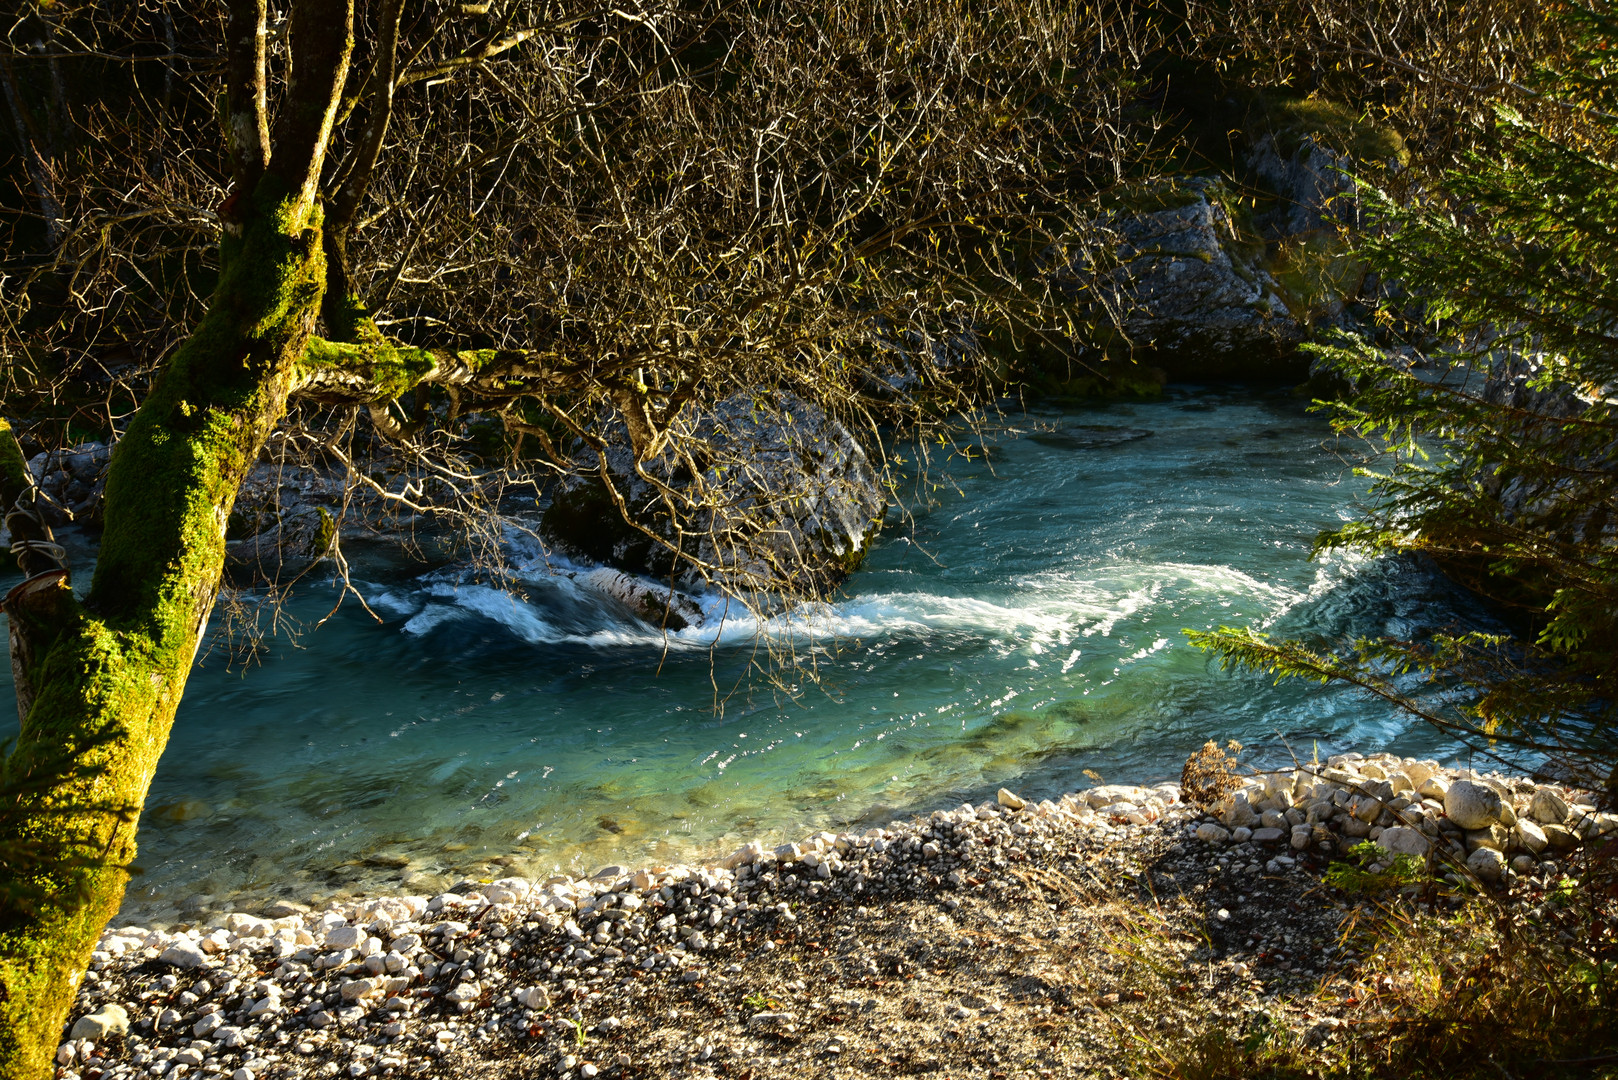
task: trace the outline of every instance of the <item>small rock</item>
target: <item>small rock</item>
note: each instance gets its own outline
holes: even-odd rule
[[[1468,831],[1465,835],[1466,847],[1469,853],[1481,847],[1489,847],[1499,851],[1504,851],[1510,835],[1507,829],[1503,825],[1495,824],[1485,828]]]
[[[281,1005],[279,992],[269,994],[251,1003],[248,1012],[249,1018],[256,1018],[273,1015],[279,1012]]]
[[[69,1040],[80,1040],[99,1041],[107,1036],[127,1034],[129,1026],[129,1016],[122,1006],[110,1003],[82,1017],[74,1023],[69,1035]]]
[[[526,1008],[538,1011],[544,1011],[550,1008],[551,1004],[549,995],[545,989],[537,986],[519,991],[515,996],[515,1000]]]
[[[1368,826],[1375,822],[1385,807],[1379,799],[1367,796],[1359,799],[1353,806],[1352,813],[1357,820]]]
[[[232,1074],[231,1080],[255,1080],[255,1073],[251,1070],[244,1067],[236,1069]]]
[[[1408,761],[1402,766],[1402,771],[1409,779],[1412,785],[1418,789],[1428,779],[1441,773],[1441,769],[1436,762],[1428,760]]]
[[[1417,786],[1417,791],[1420,796],[1433,799],[1441,803],[1444,801],[1450,784],[1443,776],[1433,775],[1421,781]]]
[[[265,917],[271,919],[277,919],[306,914],[310,909],[305,905],[290,900],[280,899],[268,903],[262,910]]]
[[[1255,842],[1268,844],[1278,842],[1288,834],[1278,827],[1264,827],[1252,831],[1251,839]]]
[[[1556,792],[1547,787],[1541,787],[1535,792],[1528,809],[1528,816],[1538,823],[1561,825],[1565,823],[1569,813],[1569,806]]]
[[[1570,850],[1578,846],[1579,840],[1572,832],[1563,825],[1547,823],[1541,825],[1541,830],[1546,837],[1549,848],[1561,851]]]
[[[368,978],[343,982],[340,988],[340,993],[343,1000],[348,1001],[356,1001],[376,993],[379,988],[378,980]]]
[[[1223,845],[1229,841],[1231,834],[1221,826],[1209,822],[1205,822],[1197,827],[1196,834],[1198,838],[1211,845]]]
[[[1402,854],[1424,859],[1430,848],[1430,842],[1416,829],[1400,826],[1384,829],[1375,842],[1391,854]]]
[[[767,1011],[756,1013],[750,1017],[748,1023],[749,1030],[760,1031],[768,1033],[783,1033],[790,1032],[794,1026],[795,1014],[784,1011]]]
[[[1489,882],[1498,882],[1503,878],[1506,868],[1505,856],[1499,851],[1488,847],[1479,847],[1467,860],[1467,865],[1479,878]]]
[[[726,869],[734,870],[742,866],[750,865],[757,861],[763,855],[764,851],[762,844],[755,840],[748,843],[737,849],[720,864]]]
[[[997,801],[1000,806],[1016,811],[1020,811],[1026,807],[1026,801],[1021,797],[1005,788],[1000,788],[997,794]]]
[[[457,1004],[475,1002],[481,997],[482,989],[477,981],[469,981],[457,985],[444,995],[444,1000]]]
[[[1249,828],[1259,823],[1259,816],[1251,806],[1245,792],[1237,792],[1226,799],[1220,818],[1223,825],[1232,828]]]
[[[183,970],[191,970],[201,967],[206,959],[205,954],[197,943],[185,938],[180,938],[161,953],[158,959],[162,962]]]
[[[1537,855],[1544,851],[1549,843],[1546,833],[1538,824],[1526,817],[1518,818],[1513,830],[1514,838],[1517,845],[1533,855]]]
[[[358,948],[364,945],[369,935],[365,928],[353,926],[338,926],[327,931],[325,938],[325,946],[331,950]]]

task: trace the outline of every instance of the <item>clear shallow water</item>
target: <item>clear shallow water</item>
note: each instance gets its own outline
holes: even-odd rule
[[[910,499],[912,522],[891,526],[838,602],[768,623],[765,634],[819,672],[793,699],[757,674],[768,662],[753,620],[663,637],[527,552],[512,593],[475,583],[456,566],[425,573],[379,564],[356,572],[380,625],[351,600],[320,630],[272,644],[261,666],[230,670],[217,650],[194,673],[142,821],[140,876],[130,890],[131,913],[157,916],[192,894],[325,896],[340,888],[429,890],[506,858],[510,873],[589,869],[608,861],[663,862],[722,852],[749,838],[792,839],[817,826],[875,822],[1011,787],[1036,796],[1087,786],[1086,769],[1113,781],[1175,778],[1187,754],[1209,737],[1241,739],[1260,760],[1353,749],[1448,753],[1455,747],[1357,692],[1218,673],[1180,630],[1260,622],[1278,633],[1338,636],[1410,631],[1480,614],[1437,574],[1401,560],[1306,559],[1314,534],[1345,519],[1362,487],[1321,422],[1285,393],[1177,391],[1160,403],[1030,415],[1012,425],[1029,434],[995,440],[988,463],[955,459],[938,469],[953,481]],[[293,601],[290,614],[311,623],[330,611],[335,593],[315,586]]]

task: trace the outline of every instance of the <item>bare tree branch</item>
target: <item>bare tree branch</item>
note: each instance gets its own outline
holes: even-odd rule
[[[225,48],[227,63],[225,120],[227,150],[230,156],[234,191],[244,194],[252,190],[268,164],[271,149],[267,99],[267,0],[230,0],[225,30]]]

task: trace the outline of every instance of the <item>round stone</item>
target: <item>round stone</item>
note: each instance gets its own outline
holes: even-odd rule
[[[1468,831],[1483,829],[1500,821],[1502,813],[1502,803],[1498,794],[1489,787],[1466,780],[1456,780],[1444,795],[1445,814],[1458,826]]]

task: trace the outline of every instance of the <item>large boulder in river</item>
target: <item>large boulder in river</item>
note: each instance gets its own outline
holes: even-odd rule
[[[336,517],[324,505],[298,505],[287,508],[266,510],[253,519],[256,529],[251,535],[228,542],[226,550],[226,573],[233,585],[242,586],[260,583],[285,584],[298,577],[330,553],[335,542],[337,529]]]
[[[608,428],[607,470],[634,523],[626,522],[600,473],[600,463],[593,451],[581,450],[575,472],[560,483],[541,519],[541,534],[567,553],[626,571],[694,588],[705,580],[746,594],[761,589],[804,592],[830,587],[860,563],[888,505],[884,487],[862,448],[842,424],[811,403],[785,393],[761,410],[750,395],[739,395],[681,419],[683,439],[700,450],[699,475],[669,449],[643,463],[639,473],[621,423]],[[678,560],[670,545],[677,546],[686,557]],[[669,504],[680,510],[678,526]]]
[[[97,527],[101,524],[106,475],[112,447],[98,442],[89,442],[69,449],[38,453],[27,463],[44,497],[43,510],[48,523],[56,528],[70,524]]]
[[[1535,439],[1539,457],[1582,472],[1585,482],[1571,481],[1567,473],[1522,467],[1486,470],[1478,477],[1481,489],[1498,500],[1502,514],[1518,527],[1544,531],[1564,541],[1577,544],[1603,542],[1618,532],[1618,525],[1605,502],[1596,492],[1618,461],[1618,448],[1603,439],[1601,428],[1576,422],[1593,406],[1601,406],[1618,396],[1618,385],[1575,385],[1558,377],[1557,358],[1501,346],[1472,363],[1485,371],[1481,397],[1490,403],[1518,412],[1511,422],[1521,422],[1526,430],[1518,437]]]
[[[1174,379],[1290,378],[1305,370],[1295,353],[1305,330],[1290,312],[1274,280],[1263,267],[1264,245],[1239,238],[1216,182],[1194,178],[1142,196],[1139,208],[1118,210],[1099,225],[1107,241],[1058,274],[1055,284],[1082,299],[1088,293],[1098,316],[1113,319],[1136,357],[1162,369]]]

